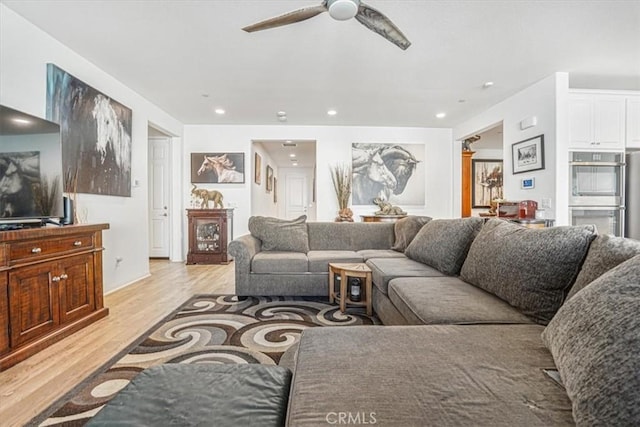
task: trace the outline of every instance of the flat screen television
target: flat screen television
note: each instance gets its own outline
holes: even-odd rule
[[[0,224],[30,224],[41,223],[45,220],[58,220],[63,217],[63,178],[60,128],[58,124],[0,105]]]

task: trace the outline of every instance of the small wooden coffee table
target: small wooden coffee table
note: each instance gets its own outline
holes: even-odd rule
[[[329,300],[332,304],[336,299],[340,305],[340,311],[345,313],[347,304],[355,306],[366,307],[367,315],[372,315],[372,300],[371,296],[372,290],[372,278],[371,271],[367,265],[363,263],[329,263]],[[349,277],[361,278],[365,279],[361,300],[360,302],[352,301],[349,297],[347,290],[348,282]],[[335,293],[335,282],[334,277],[336,274],[341,276],[339,293]]]

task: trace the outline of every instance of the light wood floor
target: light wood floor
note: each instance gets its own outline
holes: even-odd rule
[[[7,370],[0,373],[0,426],[21,426],[38,414],[93,372],[194,294],[234,294],[234,265],[187,265],[160,260],[150,260],[151,276],[106,296],[104,305],[111,310],[108,316]]]

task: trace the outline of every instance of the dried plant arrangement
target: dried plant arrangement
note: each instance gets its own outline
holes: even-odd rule
[[[352,173],[351,166],[347,163],[340,163],[333,166],[330,166],[331,176],[338,202],[339,212],[336,221],[344,221],[353,222],[353,212],[348,208],[352,189]]]

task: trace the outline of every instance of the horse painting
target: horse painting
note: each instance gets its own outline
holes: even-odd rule
[[[397,180],[385,165],[380,154],[380,149],[368,150],[354,148],[352,152],[353,190],[352,190],[353,204],[357,205],[368,204],[372,204],[375,198],[383,198],[388,201],[388,193],[397,187]]]
[[[244,162],[243,153],[192,153],[192,183],[243,183],[245,178],[244,175]]]
[[[354,205],[373,204],[376,198],[397,203],[416,205],[424,204],[424,171],[417,168],[423,156],[419,156],[421,145],[395,144],[373,144],[353,143],[352,149],[353,188],[352,199]],[[420,177],[414,178],[410,196],[406,191],[411,178],[417,175]]]
[[[72,192],[131,197],[132,110],[52,64],[47,64],[47,118],[60,125],[62,144],[62,160],[64,174],[77,175],[77,188],[71,188],[70,183],[65,183],[65,191]]]
[[[94,100],[94,107],[92,111],[92,115],[96,122],[96,149],[100,155],[101,163],[104,163],[107,153],[107,149],[113,152],[116,165],[122,169],[130,170],[131,154],[131,137],[117,117],[116,113],[111,104],[111,100],[99,93]]]

